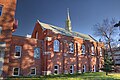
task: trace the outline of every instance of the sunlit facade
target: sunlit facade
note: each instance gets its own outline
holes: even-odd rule
[[[15,13],[16,5],[16,0],[0,0],[0,59],[0,76],[4,77],[13,76],[37,76],[41,75],[60,74],[70,74],[86,72],[94,72],[99,71],[99,69],[103,66],[104,62],[104,44],[101,42],[97,42],[94,38],[89,35],[84,34],[72,31],[71,21],[70,19],[69,10],[68,12],[65,29],[55,26],[49,24],[43,23],[38,20],[37,21],[36,23],[31,37],[27,37],[16,35],[12,35],[12,34],[17,28],[17,22],[14,17]]]

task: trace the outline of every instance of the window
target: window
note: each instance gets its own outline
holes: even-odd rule
[[[102,56],[102,48],[100,48],[100,56]]]
[[[40,48],[39,47],[35,47],[34,50],[34,57],[35,59],[39,59],[40,57]]]
[[[74,72],[74,65],[70,65],[70,74],[73,74]]]
[[[19,68],[13,68],[13,76],[19,76]]]
[[[83,65],[83,67],[82,72],[86,72],[86,65]]]
[[[92,46],[91,49],[92,55],[94,55],[94,46]]]
[[[15,46],[15,56],[16,58],[20,58],[21,56],[21,46]]]
[[[2,14],[2,10],[3,6],[0,5],[0,17]]]
[[[55,65],[54,68],[54,74],[59,74],[59,65]]]
[[[35,37],[36,35],[36,39],[38,39],[38,33],[37,31]]]
[[[2,33],[2,27],[0,27],[0,36]]]
[[[54,40],[54,52],[59,52],[59,41],[58,40]]]
[[[82,54],[85,54],[85,46],[84,43],[81,47],[82,49],[81,50]]]
[[[32,75],[36,75],[36,68],[31,68],[30,72],[31,74]]]
[[[93,72],[96,72],[96,67],[97,66],[93,65]]]
[[[74,43],[71,42],[69,45],[69,51],[70,53],[74,53]]]

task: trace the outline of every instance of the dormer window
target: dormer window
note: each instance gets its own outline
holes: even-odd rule
[[[94,46],[92,46],[91,49],[92,55],[94,55]]]
[[[84,54],[85,54],[85,46],[86,45],[82,44],[81,49],[81,53]]]
[[[58,40],[54,40],[54,45],[53,43],[54,51],[55,52],[59,52],[59,48],[61,46],[58,44],[60,44]]]
[[[2,14],[2,10],[3,6],[1,4],[0,6],[0,17]]]
[[[74,53],[74,43],[71,42],[69,45],[69,51],[70,53]]]

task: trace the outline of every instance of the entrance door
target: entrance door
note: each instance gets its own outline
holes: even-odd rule
[[[0,76],[1,76],[3,69],[4,57],[4,50],[0,50]]]

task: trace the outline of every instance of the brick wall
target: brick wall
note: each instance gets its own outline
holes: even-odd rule
[[[8,75],[9,60],[9,56],[10,46],[11,42],[12,32],[13,25],[15,12],[16,6],[16,0],[0,0],[0,6],[2,6],[2,14],[0,16],[0,27],[2,27],[2,30],[0,36],[0,42],[4,42],[6,44],[6,48],[2,50],[6,51],[5,52],[4,59],[3,72],[2,76],[5,77]]]

